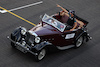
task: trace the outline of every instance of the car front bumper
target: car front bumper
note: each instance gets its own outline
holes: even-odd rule
[[[21,44],[18,42],[13,41],[8,35],[7,37],[8,39],[15,44],[16,48],[22,52],[25,53],[29,52],[30,53],[34,55],[38,55],[39,54],[32,51],[27,47],[26,46]]]

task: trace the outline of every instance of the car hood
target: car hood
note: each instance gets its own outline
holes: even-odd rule
[[[38,25],[35,27],[30,30],[34,32],[39,36],[50,35],[56,34],[60,34],[62,33],[55,28],[51,26],[46,24],[46,25],[41,26],[43,25],[38,26],[40,25]]]

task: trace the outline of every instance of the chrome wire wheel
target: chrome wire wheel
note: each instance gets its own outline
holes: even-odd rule
[[[76,45],[76,47],[80,47],[82,45],[83,41],[83,37],[82,36],[77,40]]]
[[[42,60],[45,56],[46,55],[46,51],[47,50],[43,49],[39,52],[38,58],[37,56],[38,60]]]

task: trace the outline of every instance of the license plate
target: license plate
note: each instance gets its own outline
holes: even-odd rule
[[[26,53],[26,52],[22,47],[18,46],[17,45],[17,49],[24,53]]]

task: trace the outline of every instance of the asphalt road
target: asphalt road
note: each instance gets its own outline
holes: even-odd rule
[[[36,24],[40,21],[40,20],[39,16],[44,14],[46,13],[50,15],[51,15],[57,12],[62,9],[56,7],[56,4],[59,4],[64,7],[68,9],[75,10],[77,15],[88,21],[89,23],[87,27],[89,31],[90,35],[94,38],[92,40],[88,42],[83,44],[80,48],[76,49],[74,49],[74,48],[63,51],[59,51],[52,53],[47,54],[45,58],[41,61],[40,62],[36,62],[34,61],[34,57],[30,54],[24,54],[21,52],[17,50],[12,48],[10,44],[10,41],[6,38],[15,28],[19,26],[23,26],[27,28],[27,29],[31,29],[33,26],[30,24],[8,13],[3,13],[5,14],[0,13],[0,67],[100,67],[100,0],[43,0],[43,3],[38,5],[33,6],[18,10],[14,11],[11,11],[14,13]],[[1,6],[9,10],[12,9],[22,6],[30,4],[41,1],[42,0],[0,0],[0,6]]]

